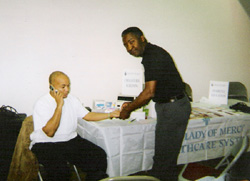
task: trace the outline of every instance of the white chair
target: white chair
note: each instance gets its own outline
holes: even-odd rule
[[[243,101],[248,102],[248,98],[246,86],[239,82],[229,82],[229,86],[228,99],[235,99]]]
[[[141,176],[137,175],[139,176],[122,176],[114,177],[106,178],[99,181],[127,181],[125,180],[130,181],[160,181],[160,180],[154,177],[150,176]]]
[[[199,180],[205,180],[208,176],[212,178],[214,179],[212,180],[220,180],[220,178],[224,179],[225,176],[232,167],[248,147],[248,138],[246,135],[244,138],[239,140],[232,148],[223,158],[217,165],[215,168],[202,165],[198,163],[190,163],[185,165],[179,175],[178,180],[180,181]],[[224,170],[220,171],[219,168],[225,164],[227,165]],[[230,161],[228,160],[229,156],[233,156],[234,158]]]

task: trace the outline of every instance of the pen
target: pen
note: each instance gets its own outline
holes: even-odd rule
[[[132,119],[132,120],[128,122],[130,123],[136,120],[137,119]]]

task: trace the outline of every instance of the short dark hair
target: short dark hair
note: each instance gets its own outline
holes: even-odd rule
[[[128,28],[123,31],[121,36],[123,37],[125,35],[129,33],[133,33],[135,35],[139,38],[139,37],[144,36],[142,31],[137,27],[130,27]]]

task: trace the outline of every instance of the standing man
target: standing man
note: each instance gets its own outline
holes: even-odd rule
[[[146,72],[144,72],[145,78],[145,88],[133,102],[129,103],[124,103],[120,116],[121,119],[127,119],[134,110],[141,107],[149,102],[151,99],[156,102],[155,107],[157,115],[157,121],[155,135],[155,151],[153,169],[148,173],[164,181],[167,180],[173,181],[178,180],[177,161],[179,153],[191,111],[190,103],[184,92],[184,84],[172,58],[169,53],[162,48],[148,42],[139,28],[135,27],[130,27],[122,32],[122,41],[128,53],[136,57],[142,57],[142,63]]]
[[[30,148],[36,156],[38,160],[44,167],[48,176],[48,180],[69,180],[69,170],[67,162],[74,164],[80,167],[82,171],[87,172],[87,180],[95,181],[107,177],[106,171],[107,167],[107,160],[105,151],[96,145],[84,139],[77,135],[77,119],[81,118],[87,121],[97,121],[114,117],[119,117],[119,111],[115,111],[111,113],[98,113],[90,112],[83,107],[81,103],[77,98],[70,94],[70,79],[65,73],[58,71],[51,73],[49,78],[50,92],[38,99],[34,107],[33,117],[34,125],[34,131],[30,136],[31,141]]]

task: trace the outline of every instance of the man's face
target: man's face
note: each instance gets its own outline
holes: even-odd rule
[[[127,51],[127,52],[136,57],[141,57],[143,55],[144,49],[144,44],[145,40],[144,36],[138,37],[132,33],[129,33],[127,34],[122,37],[123,43]]]
[[[68,77],[64,75],[58,75],[55,79],[52,84],[56,90],[60,91],[59,92],[63,94],[63,98],[66,98],[68,95],[70,91],[70,81]]]

